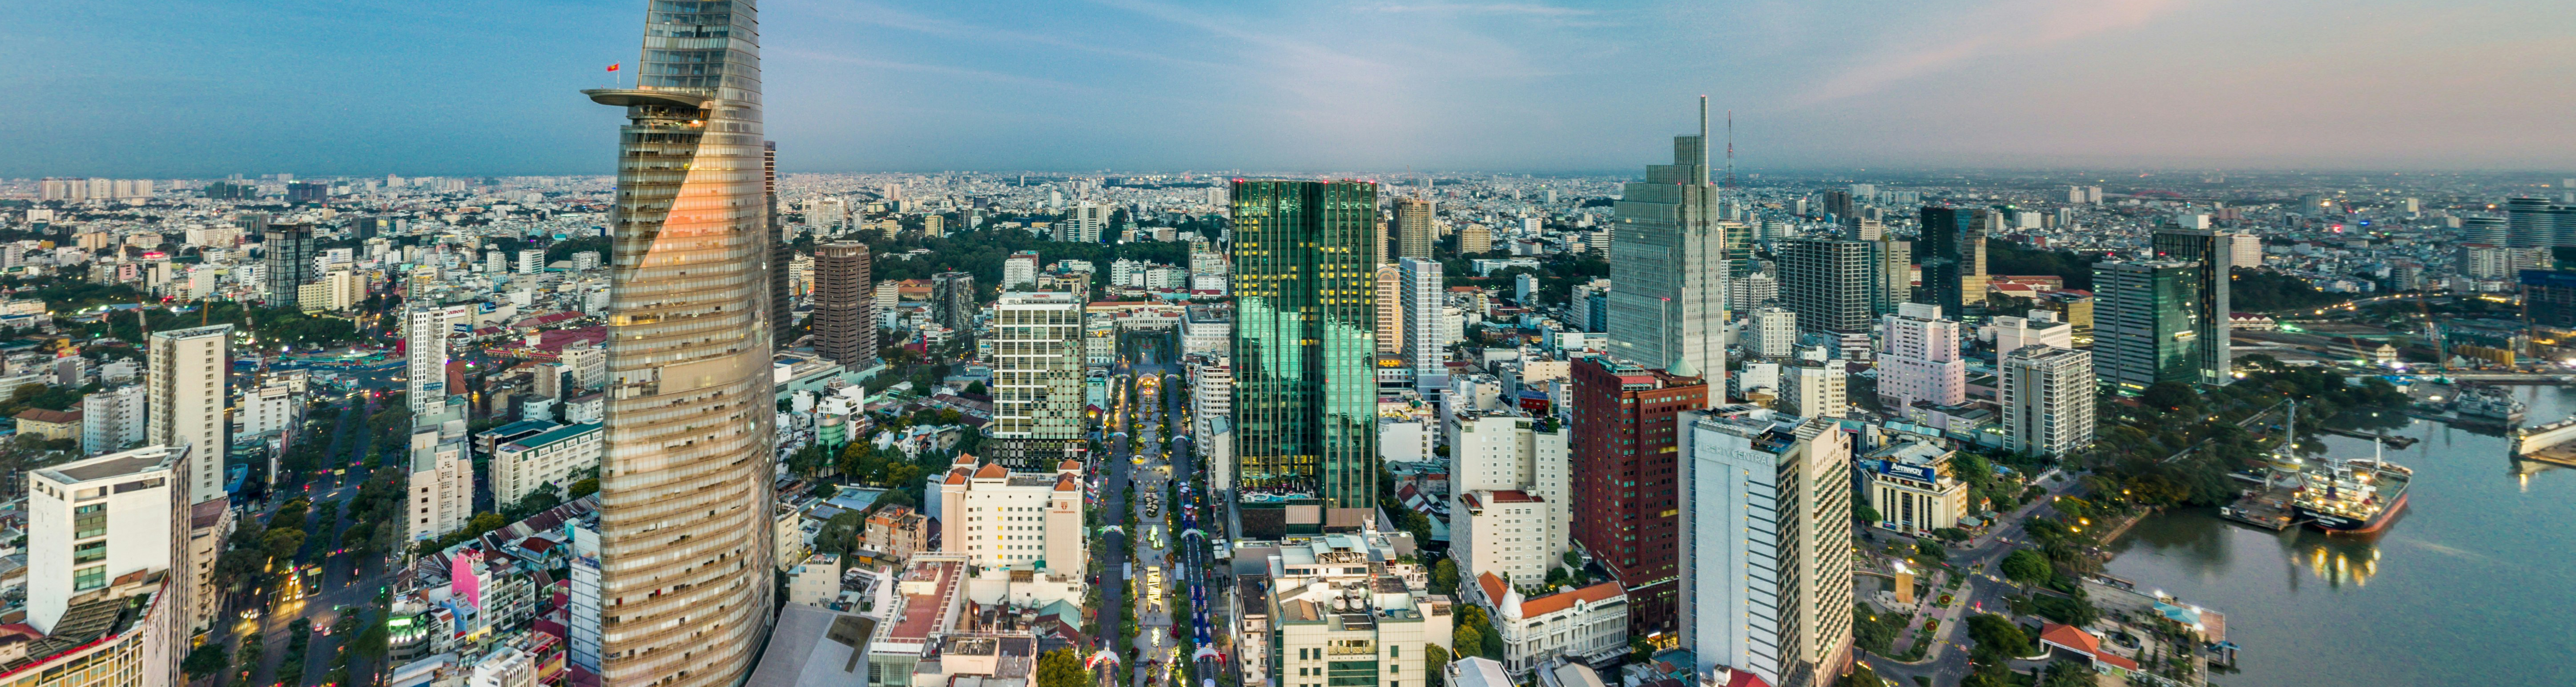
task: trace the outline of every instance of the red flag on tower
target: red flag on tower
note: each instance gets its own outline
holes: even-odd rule
[[[615,63],[606,68],[606,71],[613,72],[618,71],[622,65],[622,63]]]

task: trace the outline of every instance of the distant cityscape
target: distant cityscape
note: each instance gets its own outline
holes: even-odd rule
[[[1673,150],[1631,173],[1567,176],[1450,171],[778,173],[802,152],[763,133],[756,24],[749,3],[655,1],[634,80],[580,94],[623,111],[618,155],[593,176],[316,176],[248,170],[219,179],[0,178],[0,410],[15,419],[1,443],[0,685],[77,686],[1658,687],[2210,685],[2296,649],[2230,634],[2229,610],[2108,571],[2124,532],[2184,511],[2279,537],[2376,537],[2420,498],[2400,427],[2462,427],[2511,441],[2509,460],[2575,467],[2567,423],[2548,423],[2505,386],[2576,383],[2576,176],[2553,172],[1923,170],[1780,173],[1739,170],[1702,97],[1693,131],[1619,133]],[[2376,573],[2375,550],[2309,565],[2339,583]],[[2323,434],[2369,443],[2372,456],[2330,455]]]

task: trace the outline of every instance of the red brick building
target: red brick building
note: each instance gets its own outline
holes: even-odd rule
[[[1575,540],[1629,589],[1631,634],[1641,636],[1677,631],[1679,539],[1678,413],[1709,407],[1708,388],[1703,378],[1677,376],[1599,356],[1574,363],[1572,489]]]

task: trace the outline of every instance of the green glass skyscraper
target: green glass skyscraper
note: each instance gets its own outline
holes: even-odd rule
[[[2100,262],[2094,266],[2095,293],[2099,303],[2095,319],[2095,372],[2101,382],[2114,384],[2120,393],[2136,394],[2159,382],[2197,383],[2202,379],[2206,353],[2199,340],[2204,319],[2199,262],[2193,261]]]
[[[1376,501],[1375,271],[1381,248],[1374,243],[1378,187],[1374,182],[1237,180],[1232,183],[1232,255],[1236,312],[1233,335],[1236,493],[1245,510],[1247,531],[1256,527],[1253,512],[1309,504],[1337,507],[1373,507]]]

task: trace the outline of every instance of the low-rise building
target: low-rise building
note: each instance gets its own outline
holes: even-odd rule
[[[515,503],[541,488],[559,490],[569,487],[575,474],[595,470],[600,466],[605,448],[603,424],[583,423],[559,426],[497,446],[489,462],[489,480],[497,502],[504,504]]]
[[[1952,474],[1950,464],[1955,452],[1927,441],[1915,440],[1898,444],[1868,455],[1859,466],[1867,472],[1866,492],[1879,517],[1876,526],[1893,531],[1921,535],[1938,529],[1955,527],[1968,508],[1966,485]]]
[[[67,439],[77,441],[83,439],[82,416],[81,410],[51,410],[39,408],[31,408],[14,415],[16,432],[20,435],[40,437],[49,440]]]
[[[1525,677],[1534,669],[1558,658],[1604,667],[1624,656],[1629,649],[1628,637],[1629,605],[1625,591],[1617,581],[1606,582],[1579,588],[1565,588],[1536,598],[1525,598],[1517,589],[1493,574],[1482,574],[1476,579],[1477,602],[1492,611],[1493,625],[1505,644],[1501,666],[1514,677]]]

